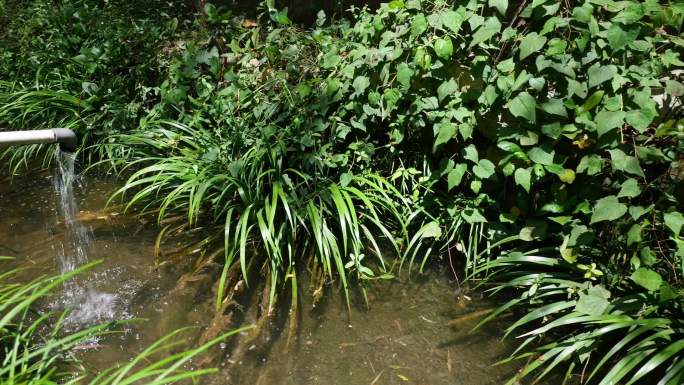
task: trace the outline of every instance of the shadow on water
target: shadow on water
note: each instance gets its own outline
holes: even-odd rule
[[[330,285],[317,302],[311,294],[315,286],[303,271],[300,275],[296,332],[288,344],[290,291],[284,289],[277,313],[256,337],[241,336],[220,345],[209,361],[221,369],[217,375],[202,381],[203,385],[258,384],[282,385],[297,384],[345,385],[354,384],[450,384],[485,385],[502,383],[514,373],[514,366],[489,366],[511,351],[512,345],[500,341],[502,324],[495,324],[475,333],[469,333],[492,304],[482,300],[460,301],[455,293],[455,284],[446,271],[433,271],[428,277],[371,283],[368,292],[370,310],[359,300],[354,300],[351,312],[347,311],[344,295]],[[109,295],[108,299],[90,298],[108,311],[89,321],[106,321],[113,318],[144,318],[149,321],[127,324],[125,333],[109,336],[81,349],[80,357],[93,372],[127,360],[154,340],[180,327],[195,326],[197,339],[209,327],[214,315],[213,274],[197,277],[187,275],[199,258],[197,249],[183,247],[202,236],[202,232],[169,236],[162,246],[162,255],[173,256],[173,263],[155,263],[155,242],[159,229],[152,220],[125,214],[116,205],[104,210],[108,197],[117,187],[117,181],[107,177],[89,176],[74,187],[74,221],[93,235],[87,250],[88,260],[103,260],[96,268],[76,281],[76,285]],[[62,267],[55,259],[54,244],[68,244],[70,230],[58,214],[61,209],[53,188],[55,176],[48,173],[36,173],[11,180],[0,176],[0,254],[12,253],[27,270],[25,280],[40,274],[59,272]],[[235,297],[231,322],[236,325],[254,322],[264,310],[260,291],[255,286]],[[89,298],[78,297],[73,304],[76,312],[82,311]],[[45,306],[54,307],[65,306],[58,301]],[[237,347],[245,351],[236,354]]]

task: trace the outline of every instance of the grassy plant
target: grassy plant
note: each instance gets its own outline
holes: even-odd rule
[[[88,267],[52,279],[40,278],[26,284],[10,283],[17,270],[4,271],[0,279],[0,315],[0,325],[3,354],[3,362],[0,371],[0,384],[40,384],[48,382],[55,378],[57,365],[67,358],[70,350],[90,337],[104,333],[111,325],[103,324],[64,336],[60,335],[60,315],[37,315],[33,312],[35,303],[57,288],[63,283]],[[58,317],[56,323],[54,317]]]
[[[186,212],[188,223],[195,225],[202,214],[209,214],[216,222],[223,223],[225,258],[223,278],[233,263],[240,263],[244,278],[248,277],[247,270],[252,258],[265,257],[262,262],[267,264],[272,284],[270,296],[273,303],[278,285],[283,283],[285,277],[294,278],[294,265],[305,256],[315,254],[330,280],[340,277],[343,290],[348,293],[348,280],[352,278],[358,281],[388,276],[391,269],[384,260],[381,244],[399,253],[399,247],[392,232],[381,218],[392,215],[400,225],[405,220],[399,207],[403,204],[401,195],[386,179],[374,174],[355,176],[341,184],[321,176],[307,173],[303,170],[287,167],[288,159],[275,149],[249,148],[245,153],[224,158],[221,154],[212,154],[213,146],[207,146],[206,140],[212,140],[208,132],[171,122],[160,122],[160,128],[121,136],[127,147],[135,149],[140,144],[160,152],[157,156],[136,158],[128,166],[140,166],[114,196],[131,192],[127,207],[142,203],[156,211],[160,221],[173,213]],[[363,260],[367,245],[371,245],[380,269],[380,275],[376,275]],[[224,281],[219,286],[218,301],[224,298]],[[140,155],[133,149],[132,154]]]
[[[585,279],[585,271],[555,257],[551,249],[536,249],[528,251],[511,251],[478,267],[475,271],[476,276],[487,272],[490,282],[501,282],[489,291],[493,293],[512,292],[519,293],[483,320],[478,327],[507,311],[522,310],[522,315],[506,329],[505,335],[516,334],[522,341],[516,351],[505,362],[515,360],[527,361],[519,372],[508,384],[514,384],[527,377],[534,377],[536,382],[561,367],[566,368],[566,378],[578,377],[580,383],[616,384],[620,383],[631,384],[644,382],[671,385],[681,383],[684,378],[684,364],[682,358],[684,325],[678,315],[682,305],[676,298],[644,293],[635,294],[619,289],[608,290],[600,284]]]
[[[2,352],[2,364],[0,368],[0,385],[41,385],[61,383],[70,384],[110,385],[141,384],[156,385],[177,383],[187,379],[194,379],[215,372],[215,369],[186,370],[185,365],[192,359],[232,335],[246,330],[251,327],[232,330],[196,348],[178,351],[187,341],[180,338],[186,330],[177,330],[158,340],[128,362],[104,371],[88,380],[85,373],[64,370],[65,364],[74,363],[73,349],[94,338],[113,333],[113,329],[119,322],[101,324],[73,332],[62,331],[62,322],[66,314],[41,313],[37,307],[37,303],[56,291],[63,283],[91,268],[96,262],[57,277],[40,277],[28,283],[20,283],[15,280],[19,269],[4,270],[0,276],[0,348]]]

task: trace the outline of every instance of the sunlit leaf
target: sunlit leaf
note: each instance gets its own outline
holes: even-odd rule
[[[610,221],[618,219],[624,215],[627,211],[627,206],[619,202],[617,196],[611,195],[598,200],[594,206],[591,221],[593,223],[604,221]]]

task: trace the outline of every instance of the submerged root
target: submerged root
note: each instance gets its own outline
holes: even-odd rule
[[[461,316],[453,319],[447,322],[447,326],[460,326],[464,324],[471,323],[479,320],[489,314],[496,308],[491,307],[489,308],[482,309],[475,311],[471,312]]]
[[[250,323],[255,326],[252,330],[231,342],[234,347],[230,350],[231,361],[240,361],[252,346],[266,328],[270,314],[268,308],[270,289],[270,281],[266,280],[265,284],[254,290],[248,290],[242,279],[241,268],[239,264],[234,264],[229,269],[226,276],[225,285],[227,293],[209,324],[200,337],[199,343],[204,344],[238,324]],[[206,355],[204,359],[199,362],[200,365],[215,365],[217,360],[224,356],[215,350],[215,354]],[[238,301],[248,303],[257,298],[257,306],[246,306],[247,312],[243,313],[243,308]],[[213,287],[214,296],[218,295],[219,285],[218,280]]]
[[[261,339],[265,341],[270,339],[270,336],[265,334],[269,331],[268,324],[272,314],[270,310],[269,304],[270,300],[271,280],[267,279],[263,286],[253,293],[259,293],[259,302],[256,306],[252,306],[246,315],[246,319],[251,320],[255,327],[249,331],[247,335],[238,342],[233,350],[232,358],[236,361],[241,361],[246,354],[257,346],[257,340]],[[274,303],[270,305],[274,306],[277,300],[274,298]]]
[[[205,310],[210,299],[211,288],[213,284],[217,279],[217,273],[216,254],[211,254],[201,258],[197,258],[193,261],[188,261],[191,266],[187,273],[180,276],[168,290],[165,287],[164,292],[158,300],[163,306],[168,315],[160,320],[163,325],[159,326],[164,330],[170,330],[178,323],[191,324],[195,321],[201,321],[195,317],[203,313],[190,311],[192,307],[199,305]],[[149,294],[151,289],[141,291],[140,298],[135,300],[141,303],[146,302],[142,294]]]
[[[178,216],[170,218],[166,218],[159,223],[165,225],[159,233],[155,241],[154,252],[155,259],[158,266],[172,262],[175,266],[183,264],[189,255],[203,254],[207,247],[215,240],[215,236],[211,235],[206,236],[197,242],[197,232],[206,234],[207,228],[200,226],[194,227],[181,220],[185,217]],[[176,242],[176,247],[163,245],[168,240],[171,235]],[[211,254],[214,257],[222,251],[220,249]]]
[[[229,287],[228,295],[222,302],[219,308],[215,313],[213,318],[200,337],[199,343],[203,344],[218,336],[230,328],[233,317],[233,313],[230,308],[237,303],[234,300],[235,296],[241,293],[244,289],[244,285],[241,284],[241,272],[239,264],[235,264],[228,269],[226,281],[226,287]],[[219,283],[217,279],[212,289],[212,293],[217,296]]]
[[[317,306],[323,297],[324,292],[324,288],[326,281],[326,277],[325,272],[318,267],[320,266],[317,258],[310,258],[312,266],[308,269],[309,275],[311,278],[309,288],[312,293],[312,306],[315,307]]]
[[[218,265],[215,260],[219,254],[220,250],[202,258],[198,258],[195,262],[191,269],[191,271],[182,275],[177,282],[175,287],[170,294],[173,295],[180,293],[191,291],[196,294],[207,293],[213,282],[215,282],[217,277]]]
[[[298,289],[296,272],[292,271],[289,276],[291,283],[291,303],[289,311],[289,323],[287,341],[287,347],[291,346],[291,343],[298,328],[299,315],[298,312]]]

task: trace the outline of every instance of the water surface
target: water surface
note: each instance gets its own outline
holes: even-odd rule
[[[490,366],[511,351],[512,345],[500,341],[502,325],[496,324],[475,333],[468,333],[492,305],[481,298],[464,299],[456,294],[456,283],[449,272],[437,270],[428,276],[373,284],[369,291],[369,310],[360,299],[354,302],[350,313],[341,294],[330,287],[323,299],[314,305],[306,276],[301,279],[296,328],[291,329],[286,308],[264,325],[256,336],[243,335],[227,342],[193,365],[207,362],[220,368],[219,374],[200,383],[205,384],[326,384],[453,384],[476,385],[501,384],[514,373],[514,366]],[[162,244],[160,255],[156,254],[155,243],[160,228],[152,218],[126,214],[116,203],[105,210],[108,197],[121,183],[107,176],[81,178],[73,187],[74,223],[66,223],[55,189],[55,176],[47,171],[14,178],[0,177],[0,254],[17,256],[16,263],[29,268],[24,278],[64,271],[64,258],[83,264],[84,259],[72,258],[80,246],[88,261],[102,260],[101,264],[75,282],[75,287],[65,288],[46,303],[46,308],[74,307],[70,320],[72,328],[114,319],[144,318],[149,321],[127,325],[124,333],[105,338],[83,347],[79,356],[92,372],[123,362],[154,340],[179,327],[194,326],[196,342],[215,318],[212,266],[201,265],[203,251],[193,244],[208,234],[202,229],[169,235]],[[254,294],[237,297],[231,311],[234,326],[256,322]],[[88,235],[76,245],[72,241],[74,225]]]

